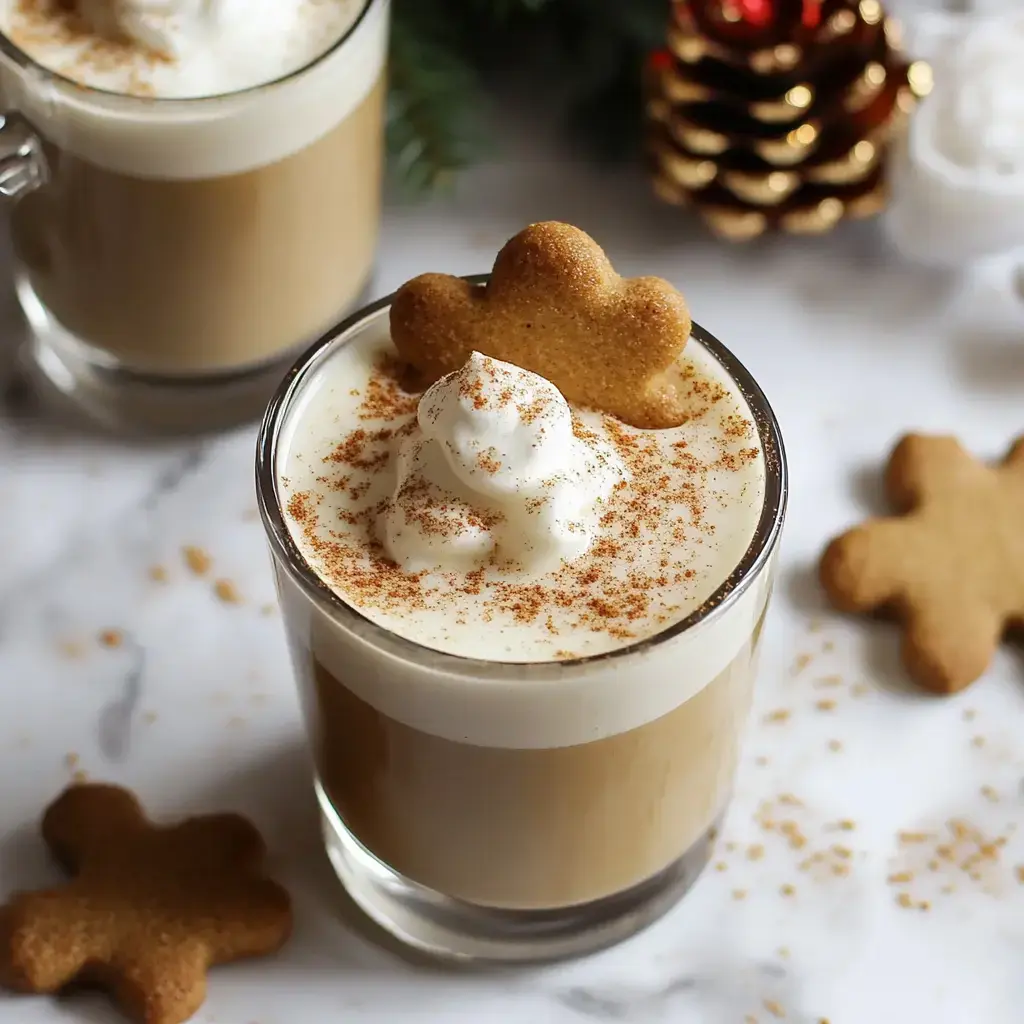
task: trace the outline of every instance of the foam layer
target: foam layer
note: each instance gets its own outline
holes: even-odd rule
[[[591,555],[525,588],[497,567],[470,579],[461,574],[429,573],[417,578],[373,558],[366,511],[388,492],[391,434],[414,417],[417,403],[372,367],[390,348],[384,309],[351,344],[333,349],[293,405],[282,429],[278,451],[279,496],[293,541],[322,580],[361,615],[327,614],[283,571],[279,587],[295,642],[309,641],[313,656],[362,698],[393,718],[448,739],[508,747],[565,746],[616,734],[649,722],[682,703],[719,675],[750,638],[768,599],[770,568],[737,597],[685,634],[581,665],[568,659],[613,653],[663,633],[697,608],[725,582],[746,552],[761,515],[765,492],[765,464],[749,409],[733,381],[695,340],[686,353],[695,415],[683,428],[651,433],[606,425],[600,415],[576,412],[586,430],[608,429],[619,450],[661,451],[628,499],[641,504],[615,504]],[[657,484],[657,501],[648,501],[651,482]],[[628,455],[636,482],[636,452]],[[440,658],[439,650],[462,658]],[[413,649],[398,636],[422,646]]]
[[[203,178],[238,173],[278,161],[324,136],[365,98],[382,73],[387,46],[389,0],[261,0],[251,6],[256,16],[247,20],[237,0],[221,0],[221,14],[233,13],[223,26],[217,17],[174,35],[182,54],[158,59],[135,43],[119,48],[26,29],[24,10],[41,6],[44,0],[0,0],[0,31],[33,60],[63,76],[105,92],[83,90],[59,78],[43,79],[33,68],[21,69],[7,56],[0,63],[0,83],[7,105],[22,111],[51,142],[101,166],[129,175],[157,178]],[[294,9],[298,18],[287,31],[281,27],[281,10]]]

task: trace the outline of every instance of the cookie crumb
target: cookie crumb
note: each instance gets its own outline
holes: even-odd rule
[[[152,711],[148,711],[143,714],[142,719],[143,723],[149,725],[155,723],[158,717],[157,713]]]
[[[913,879],[913,873],[909,871],[901,871],[889,875],[886,881],[890,884],[905,884],[910,883]]]
[[[69,770],[73,770],[77,768],[80,762],[80,758],[78,754],[74,752],[70,752],[65,755],[64,761],[65,767]]]
[[[897,835],[898,841],[903,845],[924,843],[935,838],[933,834],[926,832],[900,831]]]
[[[195,546],[187,546],[182,549],[182,554],[186,565],[191,572],[198,576],[202,576],[208,572],[212,564],[212,559],[203,549]]]
[[[832,752],[839,752],[843,750],[843,745],[841,741],[837,739],[830,739],[827,744],[828,749]]]
[[[782,959],[789,959],[791,955],[789,948],[785,946],[780,946],[777,951],[777,955]]]
[[[838,703],[834,700],[830,699],[823,699],[817,701],[815,705],[816,709],[820,711],[827,712],[834,711]]]
[[[990,802],[995,803],[999,802],[1000,797],[998,791],[993,787],[989,785],[984,785],[979,788],[980,795]]]
[[[791,897],[795,895],[796,889],[792,884],[787,883],[780,886],[779,893],[785,897]]]
[[[763,1005],[764,1009],[775,1018],[780,1019],[785,1018],[786,1014],[784,1009],[781,1004],[773,1000],[764,1000]]]
[[[1014,870],[1015,876],[1018,884],[1024,884],[1024,864],[1020,865],[1017,865]]]
[[[218,579],[214,585],[214,592],[217,598],[222,602],[228,604],[238,604],[242,603],[242,597],[233,582],[227,579]]]
[[[124,635],[120,630],[114,629],[108,629],[101,632],[98,637],[100,644],[108,648],[118,648],[124,643]]]
[[[981,735],[974,735],[971,740],[971,745],[977,748],[983,747],[986,742],[985,737]]]
[[[277,610],[276,605],[272,603],[265,603],[260,608],[260,615],[264,617],[269,617],[275,614]]]
[[[765,851],[765,847],[761,844],[752,844],[747,851],[747,858],[752,861],[757,861],[763,858]]]
[[[714,866],[716,871],[721,872],[725,872],[728,868],[727,862],[721,861],[717,861]]]
[[[167,582],[169,575],[167,570],[163,565],[155,564],[148,569],[148,577],[151,581],[161,583]]]
[[[743,889],[734,889],[732,892],[732,898],[737,901],[741,901],[745,899],[747,895],[747,890]]]
[[[770,759],[764,755],[760,755],[755,758],[755,764],[759,767],[765,767],[770,763]]]
[[[798,655],[795,660],[793,670],[793,675],[798,675],[813,662],[813,655],[805,652]]]
[[[976,710],[972,708],[966,708],[962,713],[962,719],[965,721],[973,721],[976,716]]]
[[[789,719],[791,712],[787,709],[780,708],[767,713],[763,720],[766,724],[777,723],[784,723]]]
[[[71,776],[72,781],[76,784],[82,784],[88,781],[88,773],[81,769],[76,769]]]

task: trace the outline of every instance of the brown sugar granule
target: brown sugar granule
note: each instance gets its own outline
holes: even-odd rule
[[[913,901],[909,893],[905,892],[901,892],[896,897],[896,902],[901,908],[909,909],[913,907],[914,905]]]
[[[842,676],[834,674],[819,677],[814,680],[812,685],[817,688],[833,688],[842,686],[844,681]]]
[[[212,564],[212,560],[208,554],[201,548],[194,546],[187,546],[182,549],[182,554],[187,568],[195,575],[201,576],[208,572]]]
[[[854,831],[856,828],[856,823],[850,819],[842,819],[837,822],[837,826],[840,830],[847,831]]]
[[[886,881],[890,884],[905,884],[910,883],[913,879],[913,873],[908,871],[901,871],[889,875]]]
[[[763,1008],[774,1017],[778,1019],[785,1018],[786,1014],[785,1010],[779,1002],[767,999],[763,1001]]]
[[[796,658],[794,663],[793,672],[794,675],[801,673],[813,660],[813,655],[809,653],[801,653]]]
[[[837,703],[835,700],[827,699],[816,701],[815,706],[817,710],[824,712],[829,712],[835,710]]]
[[[762,720],[767,724],[777,724],[786,722],[792,713],[787,709],[776,709],[766,714]]]
[[[150,567],[148,571],[148,576],[151,581],[161,583],[166,582],[169,577],[168,570],[163,566],[158,564]]]
[[[897,835],[898,841],[902,844],[915,844],[924,843],[935,838],[933,834],[926,832],[900,831]]]
[[[231,604],[238,604],[242,603],[242,598],[234,583],[227,579],[218,579],[214,585],[214,592],[217,598],[224,603]]]
[[[747,890],[743,889],[736,889],[732,890],[732,899],[736,901],[741,901],[745,899],[747,895]]]
[[[762,859],[766,850],[762,844],[752,844],[747,851],[747,858],[752,861],[756,861]]]
[[[124,643],[124,635],[120,630],[114,629],[107,629],[99,633],[98,640],[101,645],[110,648],[118,648]]]

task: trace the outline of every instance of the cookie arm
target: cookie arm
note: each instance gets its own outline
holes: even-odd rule
[[[871,612],[895,601],[902,595],[904,577],[900,565],[901,551],[905,556],[907,536],[904,522],[897,519],[874,519],[854,528],[833,540],[824,551],[819,568],[820,581],[831,602],[838,610],[848,612]]]
[[[946,594],[942,595],[920,595],[920,599],[904,609],[905,632],[902,653],[904,663],[911,676],[922,686],[937,693],[946,694],[958,692],[979,678],[987,668],[999,644],[1003,630],[1002,617],[977,601],[968,601]]]
[[[97,929],[87,900],[77,898],[68,890],[57,890],[17,895],[0,910],[0,984],[12,991],[27,993],[55,993],[77,978],[85,963],[105,956],[101,928]]]
[[[138,1024],[182,1024],[195,1014],[204,1001],[206,992],[206,973],[211,960],[204,942],[196,940],[171,941],[162,943],[137,943],[138,948],[122,950],[104,969],[100,979],[111,991],[118,1003],[129,1017]]]

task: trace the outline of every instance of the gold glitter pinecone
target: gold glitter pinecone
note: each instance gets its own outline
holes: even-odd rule
[[[931,83],[930,69],[921,62],[908,63],[900,47],[898,24],[886,16],[878,0],[759,0],[675,0],[666,49],[651,56],[647,87],[648,149],[656,194],[670,204],[692,207],[718,236],[735,241],[751,240],[772,229],[795,234],[818,234],[829,230],[844,218],[866,218],[883,210],[886,199],[885,159],[888,146]]]

